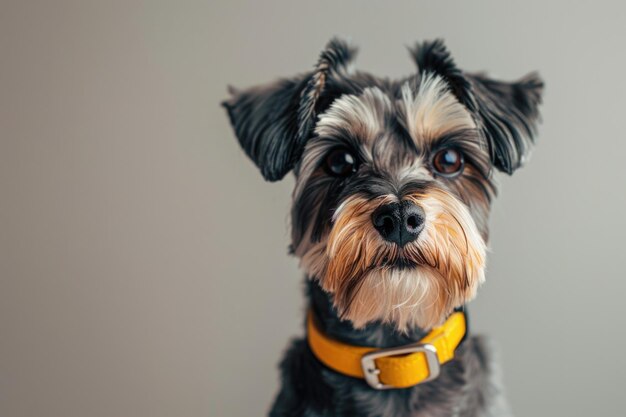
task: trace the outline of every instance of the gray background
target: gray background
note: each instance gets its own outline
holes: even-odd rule
[[[461,67],[512,79],[538,68],[548,84],[538,145],[529,165],[511,178],[502,178],[502,192],[494,210],[488,280],[471,306],[473,331],[489,333],[500,347],[506,383],[517,416],[623,416],[626,372],[622,300],[626,286],[624,245],[626,197],[624,118],[625,11],[620,2],[460,1],[367,2],[342,0],[306,2],[104,2],[3,2],[0,6],[0,413],[2,417],[237,416],[264,415],[278,386],[276,365],[289,338],[302,333],[302,283],[296,260],[286,255],[291,178],[277,184],[266,184],[238,147],[218,101],[226,97],[226,85],[247,86],[309,69],[332,34],[350,36],[362,49],[356,66],[382,75],[399,76],[414,71],[404,46],[423,38],[444,37]]]

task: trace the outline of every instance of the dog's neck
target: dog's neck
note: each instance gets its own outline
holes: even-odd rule
[[[404,333],[398,331],[390,324],[378,322],[371,323],[360,329],[355,329],[352,325],[350,321],[340,319],[336,309],[332,306],[332,296],[324,291],[315,280],[307,279],[307,287],[310,305],[309,305],[316,317],[322,331],[329,336],[350,344],[362,346],[377,347],[383,348],[399,346],[416,342],[423,338],[428,332],[428,330],[415,327]]]

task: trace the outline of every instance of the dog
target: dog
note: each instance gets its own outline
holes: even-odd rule
[[[413,74],[394,81],[352,69],[357,49],[348,42],[332,38],[311,71],[262,86],[241,90],[230,88],[231,98],[223,102],[238,141],[267,181],[279,181],[291,170],[296,178],[291,214],[292,254],[298,257],[305,273],[308,305],[306,338],[292,341],[281,364],[282,386],[269,413],[271,417],[380,416],[497,416],[510,414],[489,345],[482,337],[468,336],[465,304],[472,299],[484,279],[490,205],[496,193],[495,171],[511,174],[527,160],[536,132],[544,82],[533,72],[514,82],[497,81],[482,74],[467,73],[458,68],[442,40],[426,41],[408,49],[417,68]]]

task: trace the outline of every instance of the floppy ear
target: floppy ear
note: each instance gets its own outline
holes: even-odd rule
[[[431,72],[440,76],[448,82],[451,91],[461,103],[465,105],[472,114],[487,143],[491,157],[492,164],[498,169],[511,174],[521,166],[531,147],[536,130],[536,125],[539,117],[538,106],[541,102],[543,83],[537,74],[532,73],[516,82],[505,82],[493,80],[478,74],[467,74],[458,69],[441,39],[417,44],[410,52],[421,74]]]
[[[489,145],[493,165],[500,170],[511,174],[523,164],[534,141],[539,114],[538,107],[541,102],[544,84],[538,74],[531,73],[516,82],[506,82],[493,80],[481,75],[467,75],[472,87],[473,95],[476,101],[476,107],[475,114]]]
[[[241,146],[246,153],[257,166],[266,180],[273,181],[281,179],[291,168],[302,144],[297,143],[296,134],[298,129],[297,122],[297,114],[299,106],[300,94],[306,83],[306,76],[301,76],[291,79],[284,79],[266,86],[255,87],[239,92],[234,91],[233,97],[229,100],[222,103],[227,110],[232,126]]]
[[[317,65],[314,71],[288,79],[284,79],[268,85],[255,87],[239,92],[231,88],[233,97],[221,104],[226,108],[235,133],[243,149],[258,167],[266,181],[276,181],[282,179],[295,165],[300,158],[307,140],[308,140],[316,121],[316,107],[323,93],[327,77],[333,72],[344,71],[357,51],[342,41],[333,38],[321,54]]]

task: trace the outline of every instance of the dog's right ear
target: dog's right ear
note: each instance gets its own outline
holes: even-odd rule
[[[332,39],[322,53],[314,71],[289,79],[283,79],[268,85],[255,87],[242,91],[230,88],[232,97],[221,104],[227,109],[234,131],[243,149],[257,166],[266,180],[275,181],[282,179],[295,165],[300,158],[314,126],[317,115],[316,106],[324,92],[324,88],[327,78],[335,72],[345,71],[349,63],[356,53],[356,49],[337,39]]]
[[[260,170],[264,178],[269,181],[278,181],[292,168],[300,148],[304,144],[299,144],[296,138],[298,127],[298,112],[301,93],[307,82],[307,76],[300,76],[292,79],[284,79],[269,85],[254,87],[240,92],[230,89],[234,97],[222,103],[227,110],[234,131],[243,149]]]

